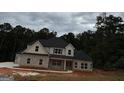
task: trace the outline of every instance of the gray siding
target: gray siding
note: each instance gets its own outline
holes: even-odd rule
[[[61,59],[55,58],[53,59],[59,60],[63,60],[61,64],[61,66],[57,66],[51,65],[53,64],[49,61],[49,57],[47,56],[36,55],[24,54],[17,54],[16,56],[15,63],[19,64],[21,66],[25,66],[36,67],[47,68],[55,70],[65,70],[68,68],[65,67],[65,69],[64,68],[64,62],[68,61],[68,59]],[[92,62],[85,61],[81,60],[72,60],[72,64],[73,62],[72,66],[72,70],[88,71],[92,71],[93,67],[92,66]],[[28,58],[32,59],[30,60],[30,64],[27,64],[27,60]],[[39,61],[40,59],[44,60],[42,61],[42,65],[39,65]],[[81,66],[82,62],[84,65],[84,66],[82,69]],[[85,64],[87,64],[87,68],[85,68]],[[77,63],[77,68],[75,64],[75,63]]]
[[[16,58],[15,63],[19,64],[21,66],[26,66],[35,67],[39,67],[48,68],[48,64],[49,60],[48,56],[32,55],[26,54],[24,54],[20,55],[22,54],[18,55],[20,54],[16,55]],[[27,64],[27,59],[30,58],[30,64]],[[39,65],[39,62],[41,58],[42,60],[42,65]]]
[[[35,44],[29,45],[27,46],[27,50],[26,48],[22,53],[25,53],[23,54],[16,54],[15,63],[19,64],[21,66],[39,67],[52,69],[63,70],[69,70],[67,69],[86,71],[92,71],[93,67],[92,66],[92,62],[84,61],[80,59],[80,60],[69,59],[65,57],[66,58],[60,58],[56,57],[51,59],[54,59],[55,59],[61,62],[61,64],[59,65],[55,65],[51,63],[56,63],[51,61],[51,60],[49,62],[49,56],[45,56],[44,54],[54,54],[53,51],[55,47],[45,47],[41,44],[42,43],[38,41],[34,43]],[[68,44],[64,49],[64,47],[60,48],[62,49],[62,54],[55,54],[57,55],[61,55],[70,56],[71,58],[74,57],[75,59],[74,55],[74,51],[75,49],[73,45],[72,44]],[[36,46],[40,47],[38,49],[38,51],[35,51]],[[30,62],[28,65],[27,60],[29,58],[30,58]],[[42,60],[42,65],[39,64],[40,60]],[[68,54],[68,51],[71,50],[71,54]],[[83,68],[82,69],[82,65],[80,64],[84,64]],[[67,61],[71,61],[73,63],[71,63]],[[86,67],[85,64],[87,64],[87,68],[84,67]],[[77,67],[76,65],[75,63],[77,63]],[[26,54],[27,53],[29,54]]]
[[[68,56],[74,56],[74,50],[75,48],[71,45],[73,44],[68,44],[65,48],[65,55]],[[71,55],[68,54],[68,50],[71,50]]]
[[[44,46],[43,48],[43,45],[38,41],[36,42],[32,45],[27,47],[27,49],[26,49],[22,52],[29,53],[42,54],[48,54],[48,52]],[[37,52],[35,50],[36,46],[39,46],[39,48]]]
[[[92,62],[85,61],[81,60],[74,60],[73,63],[73,69],[75,70],[88,71],[92,71],[93,67],[91,66],[93,65]],[[81,64],[83,64],[83,68],[81,68]],[[85,68],[85,64],[87,64],[87,68]],[[77,67],[76,65],[77,62]]]

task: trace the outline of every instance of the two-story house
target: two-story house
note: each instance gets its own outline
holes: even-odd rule
[[[20,53],[16,54],[15,63],[19,64],[20,66],[39,67],[48,69],[57,70],[83,70],[92,71],[93,66],[91,58],[86,54],[82,51],[76,51],[75,47],[70,43],[65,42],[63,39],[59,38],[55,37],[57,38],[46,39],[40,40],[32,43],[28,45],[26,49]]]

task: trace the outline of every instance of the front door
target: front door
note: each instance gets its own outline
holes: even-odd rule
[[[72,61],[66,61],[66,70],[72,70]]]

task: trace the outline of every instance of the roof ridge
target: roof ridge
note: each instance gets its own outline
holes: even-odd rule
[[[41,38],[40,43],[44,45],[42,46],[51,47],[56,47],[60,48],[64,48],[70,43],[68,43],[60,37],[55,37],[47,39],[42,39]]]

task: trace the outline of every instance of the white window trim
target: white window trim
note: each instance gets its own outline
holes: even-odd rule
[[[30,64],[31,62],[31,58],[27,58],[27,64]]]
[[[39,51],[39,46],[35,46],[35,52],[37,52]],[[36,51],[36,50],[37,50],[38,51]]]
[[[53,54],[62,55],[63,49],[59,48],[54,48],[53,53]],[[55,53],[55,51],[56,51],[56,52]]]
[[[68,50],[68,55],[71,55],[72,53],[72,51],[70,50]]]
[[[41,58],[39,61],[39,65],[42,65],[43,64],[43,60]],[[42,61],[41,62],[41,60],[42,60]]]
[[[74,64],[75,69],[76,68],[78,68],[78,63],[76,61]]]

